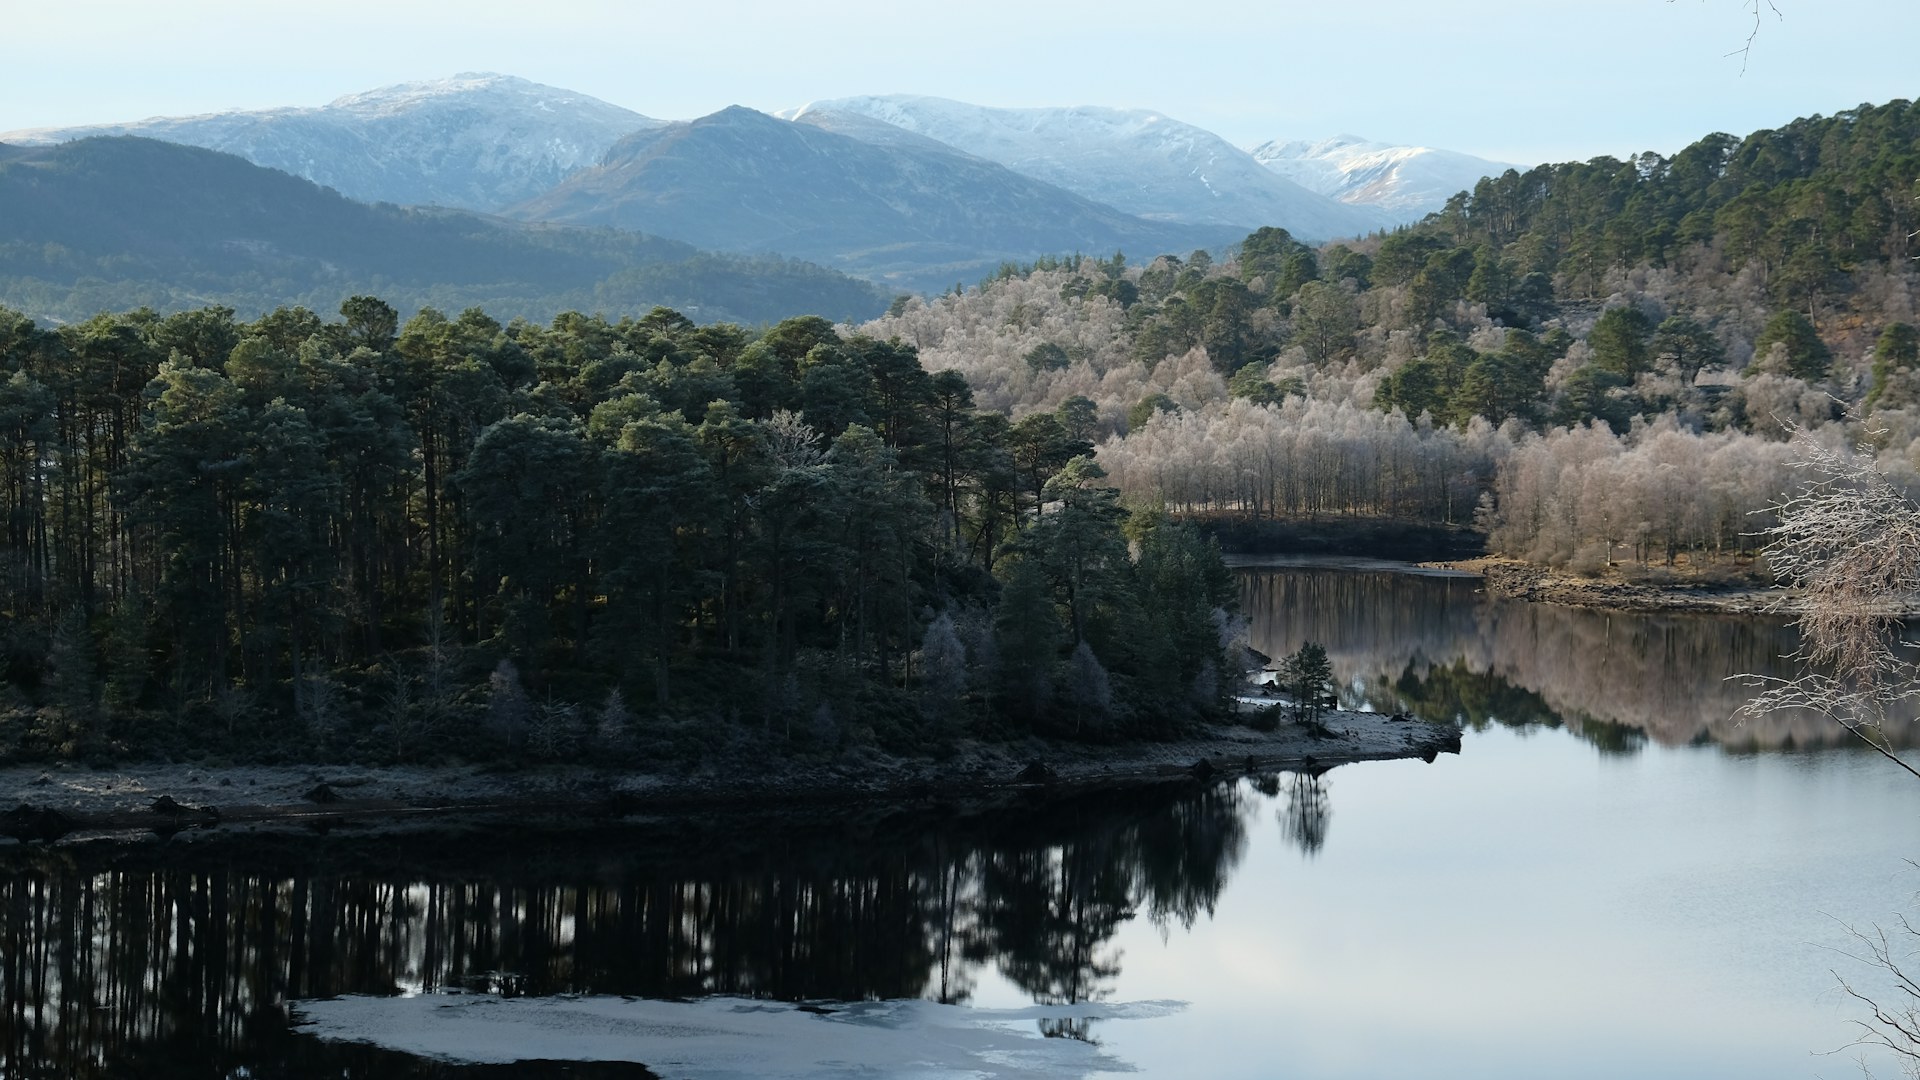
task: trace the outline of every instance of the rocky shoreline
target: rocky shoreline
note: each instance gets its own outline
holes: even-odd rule
[[[1172,781],[1207,781],[1280,771],[1314,771],[1366,760],[1434,757],[1460,751],[1460,732],[1452,727],[1374,713],[1330,712],[1322,720],[1329,734],[1319,736],[1285,722],[1274,732],[1220,725],[1180,741],[1101,746],[1030,741],[1015,745],[971,744],[946,761],[896,759],[874,754],[822,764],[783,762],[670,772],[616,770],[582,766],[550,766],[508,771],[478,766],[206,766],[134,763],[106,769],[67,763],[0,767],[0,835],[21,843],[104,837],[170,836],[183,830],[321,828],[343,823],[394,828],[419,827],[452,815],[575,814],[584,819],[738,806],[959,799],[986,804],[998,799]]]
[[[1488,594],[1504,598],[1617,611],[1693,611],[1731,614],[1792,613],[1796,602],[1795,593],[1754,580],[1736,581],[1674,579],[1662,582],[1634,581],[1616,577],[1585,577],[1518,560],[1490,556],[1465,560],[1420,562],[1418,566],[1476,574],[1483,579]]]

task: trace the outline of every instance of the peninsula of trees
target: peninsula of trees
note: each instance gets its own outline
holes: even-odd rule
[[[1043,415],[1018,421],[976,409],[965,377],[924,369],[910,345],[842,334],[820,317],[792,318],[757,334],[727,323],[701,326],[666,308],[617,322],[570,314],[546,326],[424,311],[404,324],[385,302],[358,296],[331,322],[296,307],[239,323],[228,308],[106,316],[52,330],[0,311],[0,515],[7,525],[0,630],[6,661],[0,755],[207,750],[248,758],[596,757],[754,747],[776,752],[937,749],[959,738],[1039,733],[1098,740],[1169,734],[1223,706],[1236,591],[1214,548],[1190,527],[1123,510],[1090,456],[1089,430]]]

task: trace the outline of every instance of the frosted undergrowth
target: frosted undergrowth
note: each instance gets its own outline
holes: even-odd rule
[[[1073,1039],[1040,1037],[1037,1021],[1088,1020],[1129,1022],[1165,1016],[1185,1008],[1182,1002],[1097,1003],[984,1009],[913,1000],[844,1004],[817,1011],[780,1003],[726,997],[679,1003],[604,996],[506,999],[479,995],[423,995],[391,998],[357,996],[296,1003],[294,1010],[301,1031],[324,1039],[365,1043],[446,1062],[498,1065],[526,1059],[641,1062],[667,1080],[790,1080],[867,1075],[945,1080],[1059,1080],[1135,1070],[1098,1045]]]

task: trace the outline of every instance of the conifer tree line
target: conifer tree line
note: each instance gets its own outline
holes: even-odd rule
[[[1920,220],[1920,108],[1903,101],[1802,120],[1743,138],[1715,134],[1674,155],[1545,166],[1486,179],[1419,224],[1388,234],[1312,248],[1275,227],[1257,230],[1225,256],[1072,258],[1004,268],[978,289],[901,303],[863,332],[913,342],[929,365],[963,371],[986,406],[1084,416],[1110,478],[1131,496],[1197,515],[1284,518],[1366,516],[1480,527],[1497,552],[1564,566],[1747,556],[1770,521],[1763,510],[1801,480],[1781,445],[1798,428],[1836,449],[1863,445],[1897,481],[1920,490],[1920,291],[1912,238]]]
[[[1035,731],[1098,739],[1161,736],[1221,707],[1235,592],[1215,548],[1189,527],[1124,510],[1092,458],[1086,430],[1047,413],[1018,421],[977,407],[963,375],[925,369],[910,344],[842,334],[820,317],[793,318],[762,331],[695,323],[666,308],[616,322],[569,313],[544,326],[426,310],[404,323],[384,301],[361,295],[330,319],[293,307],[244,323],[220,307],[162,315],[143,310],[50,329],[0,311],[0,514],[7,526],[0,630],[7,660],[0,753],[214,750],[251,755],[598,757],[746,747],[813,754],[869,744],[904,751]]]

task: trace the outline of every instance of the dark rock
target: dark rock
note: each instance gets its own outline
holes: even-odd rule
[[[198,824],[210,824],[218,821],[220,816],[216,810],[208,807],[199,807],[179,803],[170,796],[162,795],[154,800],[150,807],[150,813],[173,822],[189,825]]]
[[[303,796],[306,800],[321,804],[329,804],[341,801],[341,796],[329,785],[323,782],[311,789]]]
[[[76,823],[70,817],[53,808],[39,808],[23,803],[15,809],[0,815],[0,834],[25,842],[37,840],[47,842],[57,840],[74,830]]]
[[[1056,783],[1059,779],[1058,773],[1043,762],[1036,759],[1016,774],[1015,780],[1023,783],[1044,784]]]
[[[1410,722],[1412,718],[1408,714],[1396,712],[1387,718],[1392,722]]]
[[[1201,758],[1190,767],[1189,772],[1194,778],[1203,781],[1212,779],[1218,771],[1208,759]]]

